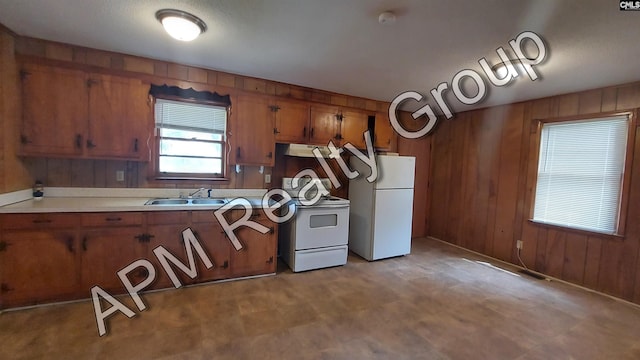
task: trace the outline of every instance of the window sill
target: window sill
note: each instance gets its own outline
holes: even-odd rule
[[[583,235],[592,236],[613,240],[624,240],[625,236],[621,234],[600,232],[594,230],[590,230],[551,223],[549,223],[532,219],[527,220],[534,225],[541,226],[546,228],[571,232]]]
[[[214,182],[225,183],[229,183],[231,179],[227,178],[207,177],[193,177],[173,176],[157,176],[152,178],[152,180],[163,181],[191,181],[189,182],[198,181]]]

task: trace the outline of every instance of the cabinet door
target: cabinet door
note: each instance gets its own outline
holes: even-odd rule
[[[341,126],[341,130],[342,144],[349,143],[359,149],[366,149],[366,144],[364,138],[364,134],[368,129],[368,114],[354,111],[344,111]]]
[[[310,144],[324,145],[326,146],[330,141],[339,142],[339,140],[335,137],[339,134],[340,126],[340,122],[338,119],[341,114],[341,110],[337,107],[321,106],[311,106],[310,115],[311,113],[309,141]]]
[[[0,252],[0,271],[2,278],[0,289],[0,308],[12,306],[30,305],[48,301],[56,301],[72,299],[77,290],[78,282],[76,267],[76,255],[75,232],[71,230],[50,230],[31,230],[7,231],[3,234],[2,243],[5,250]]]
[[[146,258],[152,262],[156,270],[156,279],[152,286],[153,289],[169,288],[174,287],[174,285],[154,253],[153,250],[159,246],[165,248],[168,252],[176,257],[184,264],[188,266],[188,258],[185,252],[185,248],[182,233],[188,226],[188,221],[181,225],[174,224],[164,225],[153,225],[148,227],[146,232],[153,236],[149,241]],[[203,273],[198,265],[198,277],[193,280],[170,262],[169,263],[175,274],[183,285],[190,284],[196,281]],[[200,264],[203,262],[193,249],[194,258],[195,262]]]
[[[23,118],[21,132],[21,152],[25,155],[39,155],[73,157],[78,157],[82,156],[87,134],[88,120],[88,112],[87,101],[88,97],[86,73],[80,71],[49,67],[37,65],[25,65],[21,72],[22,90]]]
[[[90,86],[89,97],[89,137],[86,144],[88,156],[94,158],[112,158],[138,160],[149,160],[149,152],[146,144],[152,130],[150,105],[148,99],[148,86],[143,85],[140,80],[124,78],[106,75],[91,74],[89,81]]]
[[[275,129],[274,117],[274,113],[271,108],[273,106],[267,98],[248,96],[239,96],[235,104],[232,105],[232,112],[233,122],[232,135],[229,139],[232,150],[232,164],[273,166],[274,160],[275,144],[274,127]]]
[[[193,222],[191,228],[209,256],[214,265],[211,269],[207,269],[202,263],[198,264],[198,277],[197,282],[225,279],[231,277],[231,256],[232,246],[230,241],[224,236],[224,232],[218,221],[213,216],[212,211],[202,211],[197,214],[194,210],[193,217]],[[204,218],[198,215],[202,215],[209,221],[197,221]]]
[[[133,227],[118,227],[90,230],[84,231],[80,240],[81,262],[81,290],[89,294],[92,287],[97,285],[113,294],[126,293],[125,289],[116,273],[136,260],[144,258],[145,252],[145,246],[136,238],[144,232],[141,226]],[[145,274],[139,271],[135,271],[128,275],[133,284],[137,283],[145,278]]]
[[[243,246],[240,251],[232,250],[231,255],[231,266],[232,276],[236,277],[275,273],[277,262],[277,225],[270,222],[262,212],[261,215],[251,219],[264,225],[270,229],[270,232],[263,234],[251,228],[245,227],[241,227],[235,230],[236,235]],[[232,216],[238,216],[242,215],[242,211],[233,213]]]
[[[309,135],[309,127],[310,109],[308,104],[291,102],[280,101],[277,103],[276,120],[276,141],[283,143],[306,143]]]
[[[376,149],[388,151],[395,151],[396,141],[396,134],[393,128],[390,123],[388,115],[384,113],[376,113],[375,120],[375,124],[374,131],[375,135],[374,141],[374,145]]]

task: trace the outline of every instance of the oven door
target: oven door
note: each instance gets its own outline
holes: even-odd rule
[[[349,222],[349,206],[333,207],[316,206],[298,207],[295,222],[295,245],[296,250],[300,250],[345,245],[348,243]]]

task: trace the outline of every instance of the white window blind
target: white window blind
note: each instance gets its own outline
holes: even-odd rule
[[[557,123],[547,123],[543,125],[541,137],[534,211],[534,220],[569,227],[607,233],[616,233],[620,208],[621,191],[626,151],[628,120],[627,116],[612,117]]]
[[[160,142],[158,164],[160,173],[197,174],[212,174],[221,175],[223,167],[224,146],[227,118],[227,110],[223,107],[160,99],[156,99],[155,110],[156,127],[159,132]]]

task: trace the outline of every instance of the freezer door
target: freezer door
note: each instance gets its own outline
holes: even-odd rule
[[[373,260],[409,254],[411,246],[412,215],[413,211],[413,189],[395,189],[393,190],[380,190],[376,191],[374,223],[373,250]]]
[[[412,188],[414,188],[415,166],[415,158],[407,156],[384,156],[382,155],[377,157],[378,178],[376,184],[376,189]]]

